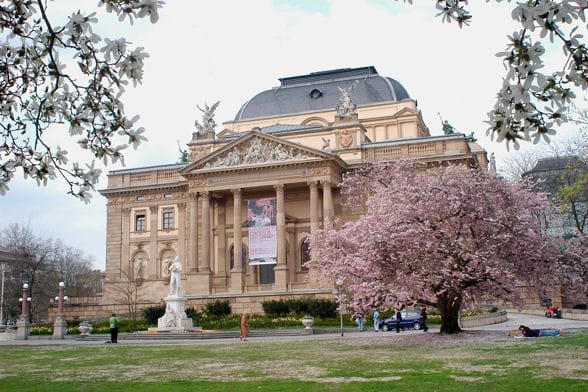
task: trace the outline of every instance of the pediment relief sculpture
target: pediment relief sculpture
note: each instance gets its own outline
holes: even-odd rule
[[[269,140],[263,139],[259,137],[255,137],[248,143],[241,144],[236,146],[230,150],[213,159],[205,164],[203,168],[230,167],[244,165],[295,160],[309,159],[313,157],[300,150]]]

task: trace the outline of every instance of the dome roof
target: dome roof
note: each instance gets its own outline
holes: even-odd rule
[[[349,68],[317,72],[299,76],[280,78],[281,86],[259,93],[243,105],[235,117],[235,121],[265,117],[286,115],[304,112],[335,109],[341,94],[338,87],[347,88],[356,81],[358,82],[351,95],[353,103],[358,106],[383,102],[398,101],[410,98],[404,87],[394,79],[379,75],[374,66],[356,68]]]

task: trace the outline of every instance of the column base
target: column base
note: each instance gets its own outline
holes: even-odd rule
[[[30,335],[30,325],[26,317],[22,316],[17,320],[16,326],[17,330],[15,338],[17,340],[27,340],[29,335]]]
[[[238,271],[230,271],[230,281],[229,292],[232,293],[242,293],[244,289],[244,271],[240,271],[236,270]]]
[[[53,337],[55,339],[64,339],[64,338],[67,334],[67,323],[63,315],[58,315],[56,321],[54,322]]]
[[[288,269],[287,267],[283,265],[278,265],[280,266],[275,267],[274,272],[275,270],[275,281],[274,286],[276,290],[287,291],[288,287],[287,282],[288,273]]]

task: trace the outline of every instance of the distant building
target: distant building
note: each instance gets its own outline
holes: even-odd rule
[[[584,176],[588,173],[588,164],[582,160],[579,156],[562,156],[556,157],[542,158],[538,160],[533,168],[522,175],[523,178],[532,181],[536,190],[547,193],[553,203],[557,208],[558,222],[554,221],[551,228],[552,233],[558,235],[568,238],[576,234],[580,231],[586,232],[586,222],[588,211],[588,184],[584,188],[584,192],[579,193],[577,198],[572,201],[565,204],[561,202],[560,196],[561,188],[575,184]]]
[[[410,158],[425,162],[464,163],[486,171],[488,164],[485,151],[463,133],[431,136],[415,101],[398,81],[379,74],[373,66],[359,68],[332,70],[279,79],[281,85],[261,92],[245,102],[232,121],[224,122],[221,132],[197,131],[188,142],[189,156],[187,163],[184,153],[180,163],[111,171],[108,176],[108,187],[100,192],[107,200],[106,275],[103,298],[93,308],[95,312],[126,311],[114,287],[126,281],[136,282],[143,306],[158,305],[168,295],[169,285],[168,264],[178,255],[182,262],[182,290],[188,299],[188,306],[200,307],[217,299],[230,301],[233,311],[261,313],[263,301],[307,297],[332,298],[332,282],[317,282],[314,269],[304,266],[312,257],[306,241],[308,234],[320,228],[354,219],[363,212],[363,205],[351,210],[342,206],[338,187],[345,173],[370,163]]]

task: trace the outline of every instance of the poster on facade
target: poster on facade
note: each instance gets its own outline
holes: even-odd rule
[[[248,206],[249,245],[249,265],[277,264],[276,207],[276,197],[267,197],[269,198],[248,199]]]

